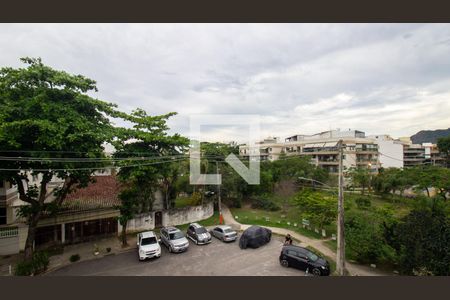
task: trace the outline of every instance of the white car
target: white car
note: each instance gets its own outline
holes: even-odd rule
[[[148,258],[159,257],[161,256],[161,248],[157,238],[153,231],[146,231],[148,232],[143,232],[138,234],[137,237],[137,244],[138,250],[139,260],[142,261]]]

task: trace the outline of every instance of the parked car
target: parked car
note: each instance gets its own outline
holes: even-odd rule
[[[236,240],[238,235],[236,231],[233,230],[230,226],[226,225],[222,225],[214,228],[213,229],[211,232],[213,236],[225,242],[235,241]]]
[[[168,248],[169,252],[182,252],[187,250],[189,246],[189,243],[183,232],[178,229],[179,228],[173,227],[163,227],[160,232],[161,242]]]
[[[160,246],[157,238],[153,231],[146,231],[148,232],[143,232],[138,234],[137,237],[137,244],[139,260],[142,261],[148,258],[159,257],[161,256],[161,248]]]
[[[327,260],[317,255],[313,252],[305,248],[292,245],[282,247],[281,253],[279,258],[281,266],[287,267],[291,267],[306,271],[306,270],[316,276],[328,276],[330,273],[330,266]]]
[[[242,234],[239,241],[239,246],[241,249],[245,249],[249,247],[252,248],[258,248],[270,242],[271,238],[272,231],[269,229],[264,227],[253,225],[246,229]]]
[[[207,230],[206,228],[197,223],[191,223],[188,228],[187,231],[187,237],[191,239],[194,243],[199,244],[206,244],[211,243],[211,235]]]

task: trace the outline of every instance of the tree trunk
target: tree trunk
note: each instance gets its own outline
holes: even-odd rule
[[[427,195],[429,198],[430,196],[430,194],[428,186],[426,189]]]
[[[127,239],[127,233],[126,233],[128,221],[126,221],[122,226],[121,238],[122,242],[122,247],[126,247],[128,246]]]
[[[37,226],[40,218],[40,212],[36,214],[35,214],[30,217],[28,229],[28,233],[25,245],[24,256],[24,260],[29,261],[31,260],[33,255],[34,249],[33,249]]]

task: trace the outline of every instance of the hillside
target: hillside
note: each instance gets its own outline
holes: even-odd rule
[[[450,128],[446,129],[430,130],[424,130],[420,131],[412,136],[411,137],[412,142],[415,144],[428,143],[426,142],[433,143],[437,143],[438,138],[450,136]]]

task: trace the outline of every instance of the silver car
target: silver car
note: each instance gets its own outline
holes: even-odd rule
[[[212,235],[221,240],[225,242],[234,241],[236,240],[238,235],[236,231],[233,230],[230,226],[226,225],[223,225],[215,227],[212,231],[211,230]]]
[[[161,242],[168,248],[169,252],[183,252],[187,250],[189,246],[189,243],[183,232],[178,229],[179,228],[171,227],[165,227],[161,229],[160,234]]]

